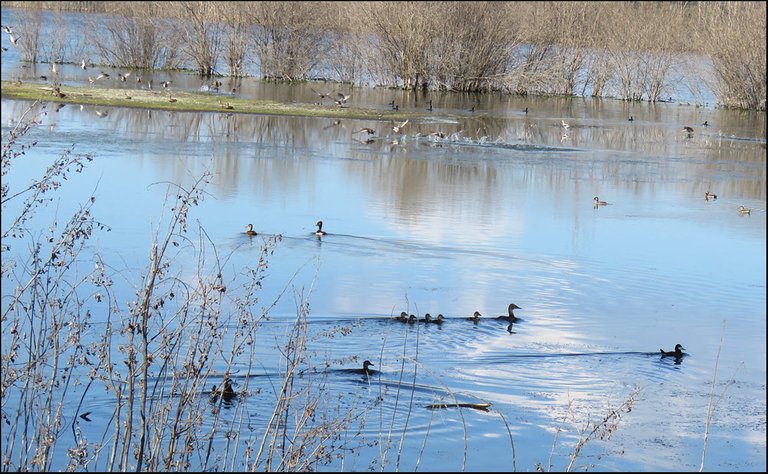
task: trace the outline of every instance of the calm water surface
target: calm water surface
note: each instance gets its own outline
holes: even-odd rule
[[[709,397],[722,338],[706,461],[706,470],[763,470],[766,462],[766,162],[765,115],[669,104],[627,104],[616,101],[506,98],[436,94],[424,96],[372,89],[353,93],[353,104],[383,108],[394,98],[406,109],[423,110],[431,97],[436,109],[394,135],[384,122],[153,111],[68,105],[54,113],[53,104],[27,139],[39,142],[3,179],[20,188],[69,146],[97,156],[81,175],[74,175],[39,217],[40,224],[67,215],[92,192],[98,197],[93,213],[113,231],[95,235],[88,250],[102,253],[120,278],[115,282],[128,302],[146,263],[153,232],[161,216],[167,182],[187,184],[206,169],[214,173],[208,196],[190,215],[194,228],[203,227],[231,280],[257,262],[265,235],[283,235],[270,260],[259,303],[271,315],[259,332],[258,365],[264,368],[246,383],[253,396],[240,400],[253,424],[266,423],[274,405],[273,385],[281,368],[278,346],[296,317],[297,293],[308,299],[311,366],[331,369],[313,376],[324,382],[329,406],[339,403],[365,414],[357,449],[327,470],[399,469],[406,470],[534,470],[537,463],[565,470],[581,423],[602,418],[639,387],[639,395],[610,440],[589,442],[576,463],[576,469],[666,471],[699,469]],[[257,85],[260,95],[313,102],[309,86]],[[446,315],[444,325],[404,325],[387,320],[401,311]],[[2,100],[4,137],[30,103]],[[431,410],[424,405],[456,402],[490,402],[490,411],[459,409]],[[110,417],[114,401],[107,396],[88,402],[92,417]],[[658,356],[659,347],[669,350],[681,342],[689,354],[680,365]],[[522,308],[511,332],[498,320],[512,301]],[[368,358],[381,373],[369,379],[340,370],[360,366]],[[196,261],[176,260],[183,279],[195,275]],[[362,142],[359,127],[377,129],[373,143]],[[313,233],[320,218],[329,234],[318,240]],[[100,438],[103,427],[84,425],[85,434]],[[261,235],[251,238],[242,233],[249,222]],[[478,324],[464,320],[476,310],[484,315]],[[595,209],[591,200],[596,195],[611,204]],[[445,139],[424,137],[433,130],[449,134]],[[234,375],[237,387],[245,386],[243,371]],[[703,199],[707,189],[719,195],[715,202]],[[696,128],[691,138],[680,130],[684,124]],[[3,229],[14,210],[12,206],[3,213]],[[560,119],[572,124],[564,136]],[[742,217],[740,204],[753,209]],[[401,458],[395,455],[404,433]]]

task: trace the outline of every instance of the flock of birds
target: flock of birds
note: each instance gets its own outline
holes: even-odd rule
[[[402,311],[399,316],[393,318],[394,321],[406,324],[414,324],[419,323],[441,325],[447,320],[442,313],[433,318],[430,313],[426,313],[423,318],[419,319],[416,315]],[[507,332],[514,334],[512,330],[513,324],[522,320],[514,314],[514,309],[523,309],[514,303],[508,304],[508,314],[498,316],[492,319],[508,322]],[[661,348],[660,352],[662,357],[674,357],[680,360],[684,354],[682,345],[676,344],[674,351],[665,351]],[[364,361],[362,369],[354,369],[353,372],[369,375],[378,371],[368,368],[373,364],[368,360]],[[318,220],[315,224],[317,228],[314,234],[319,238],[328,234],[323,228],[323,224],[322,220]],[[477,325],[481,319],[482,315],[479,311],[475,311],[472,316],[463,318]],[[247,224],[245,234],[251,236],[255,236],[259,234],[253,230],[253,224]],[[593,201],[595,206],[604,205],[608,205],[609,203],[602,201],[596,196]],[[708,192],[707,193],[716,199],[716,196]],[[216,391],[215,385],[212,394]]]

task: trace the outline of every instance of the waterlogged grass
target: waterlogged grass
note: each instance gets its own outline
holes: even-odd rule
[[[197,92],[135,90],[65,86],[60,86],[58,94],[50,84],[23,83],[12,81],[2,81],[1,93],[2,97],[12,99],[50,101],[59,103],[144,108],[174,111],[217,112],[300,116],[375,120],[403,120],[415,118],[420,114],[351,107],[342,107],[301,103],[283,103],[274,101],[220,96],[207,93]]]

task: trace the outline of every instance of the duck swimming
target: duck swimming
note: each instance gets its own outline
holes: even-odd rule
[[[475,311],[473,315],[473,316],[467,318],[467,320],[473,321],[473,322],[477,323],[482,315],[477,311]]]
[[[408,315],[406,312],[402,311],[399,316],[395,317],[395,321],[396,320],[400,322],[407,322],[408,320]]]
[[[429,323],[432,321],[431,316],[429,313],[426,313],[424,317],[425,318],[423,318],[419,320],[420,322]]]
[[[253,225],[249,223],[247,226],[245,233],[246,235],[253,236],[257,235],[257,232],[253,230]]]
[[[213,386],[210,394],[212,399],[217,399],[220,395],[224,400],[229,401],[236,397],[237,397],[237,392],[233,389],[230,379],[226,378],[221,389],[217,388],[216,385]]]
[[[662,349],[660,349],[661,355],[661,357],[669,357],[682,358],[684,354],[685,355],[682,351],[686,349],[684,348],[683,348],[681,344],[676,344],[674,351],[665,351]]]
[[[708,191],[706,191],[705,194],[705,200],[709,201],[710,200],[715,200],[717,199],[717,195]]]
[[[366,375],[371,375],[375,373],[379,372],[373,369],[369,369],[369,366],[375,365],[368,360],[363,361],[363,368],[359,369],[354,369],[353,372],[356,373]]]
[[[444,321],[444,317],[442,314],[438,314],[438,315],[435,320],[428,321],[434,324],[438,324],[439,325],[443,323]]]
[[[594,206],[596,207],[600,205],[609,205],[609,203],[605,201],[601,201],[598,196],[595,196],[593,199]]]
[[[751,213],[751,209],[747,208],[744,206],[739,206],[739,208],[738,209],[741,215],[746,215]]]
[[[511,322],[515,322],[519,319],[513,314],[513,310],[516,309],[523,309],[512,303],[508,306],[508,315],[505,315],[499,316],[495,319],[502,320],[506,320]]]
[[[327,235],[327,232],[326,232],[322,230],[323,223],[320,219],[315,225],[318,227],[317,231],[314,233],[318,236]]]

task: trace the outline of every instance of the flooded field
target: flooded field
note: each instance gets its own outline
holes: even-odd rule
[[[221,354],[233,354],[233,360],[216,359],[199,397],[210,414],[199,422],[211,434],[214,461],[207,461],[208,469],[247,469],[270,421],[286,370],[285,346],[306,308],[306,348],[301,355],[296,387],[311,387],[318,415],[353,420],[327,438],[338,451],[313,467],[319,470],[531,471],[568,469],[572,454],[595,424],[629,401],[611,433],[591,438],[573,459],[572,470],[623,471],[698,470],[705,453],[705,470],[752,471],[766,468],[766,115],[670,103],[653,104],[598,100],[402,92],[380,89],[353,89],[351,104],[388,111],[393,100],[402,110],[424,113],[395,133],[390,122],[209,113],[181,113],[48,103],[35,106],[41,121],[22,141],[36,142],[2,179],[13,191],[24,188],[67,148],[94,155],[81,174],[73,174],[28,224],[30,235],[9,241],[3,261],[28,266],[29,239],[40,239],[54,220],[65,220],[93,195],[92,214],[112,230],[94,233],[77,264],[90,269],[99,254],[113,279],[117,307],[126,312],[143,280],[153,239],[173,202],[165,200],[171,183],[187,187],[204,172],[212,173],[202,201],[189,212],[190,233],[173,258],[173,278],[191,287],[200,275],[222,274],[230,296],[247,294],[246,270],[261,265],[264,244],[277,237],[250,307],[258,321],[246,351],[238,354],[228,346],[242,340],[237,320],[223,323]],[[82,373],[68,396],[63,415],[90,442],[113,443],[115,396]],[[304,103],[317,101],[312,90],[331,85],[275,85],[244,79],[237,95]],[[84,298],[93,322],[85,337],[98,338],[114,314],[93,298]],[[4,140],[32,103],[2,99],[2,127]],[[227,366],[237,395],[218,409],[208,399],[212,385],[222,386]],[[3,55],[2,80],[34,80],[36,74]],[[4,386],[3,417],[12,417],[23,388]],[[66,433],[51,468],[64,471],[75,434]],[[417,317],[444,315],[443,324],[395,322],[402,310]],[[4,233],[21,208],[15,200],[3,204],[2,225]],[[176,75],[174,88],[199,91],[198,77]],[[6,302],[19,282],[6,276],[2,284]],[[501,319],[511,302],[518,306],[514,325]],[[64,73],[73,85],[84,81],[73,64]],[[686,357],[660,357],[680,342]],[[3,425],[3,445],[22,436]],[[366,359],[373,363],[374,374],[356,373]],[[104,453],[90,467],[110,467]],[[3,319],[3,346],[12,337]],[[222,303],[225,308],[237,305],[234,296]],[[326,235],[315,235],[320,219]],[[244,234],[249,222],[258,235]]]

